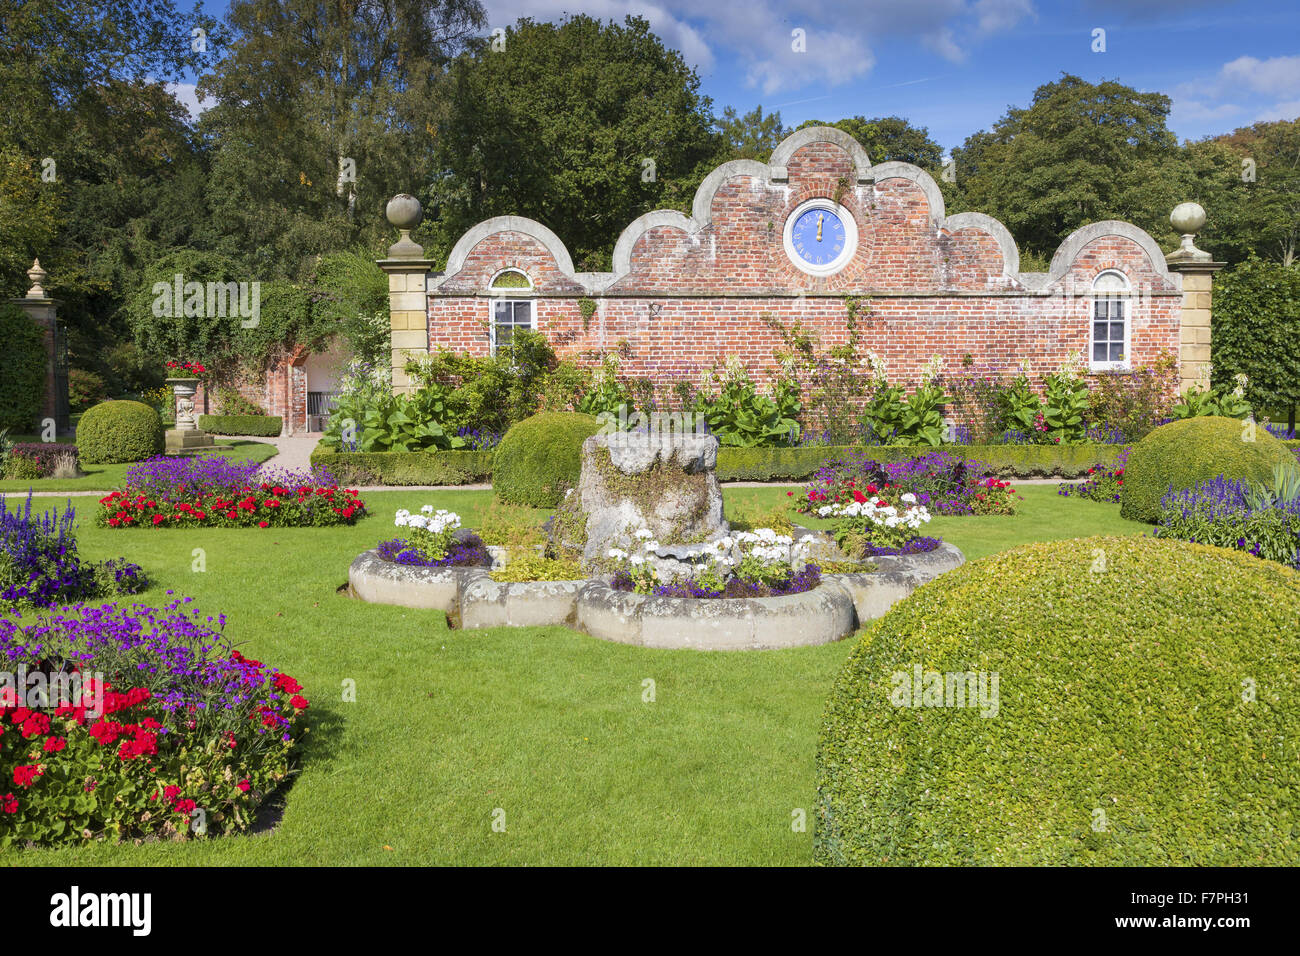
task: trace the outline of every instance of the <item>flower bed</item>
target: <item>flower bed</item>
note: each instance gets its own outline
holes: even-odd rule
[[[0,664],[8,679],[0,683],[0,845],[74,843],[97,839],[185,838],[248,829],[262,799],[285,779],[308,705],[296,680],[235,650],[218,630],[225,625],[189,607],[188,597],[159,610],[142,605],[65,608],[62,613],[25,624],[0,618]]]
[[[340,488],[327,473],[319,470],[311,472],[274,472],[255,478],[258,463],[233,461],[219,456],[171,458],[160,456],[128,468],[124,488],[99,500],[98,525],[115,528],[136,526],[271,527],[332,526],[353,524],[368,513],[356,490]]]
[[[692,573],[680,573],[680,566],[661,560],[661,545],[648,529],[639,529],[632,536],[642,544],[640,552],[631,554],[619,548],[609,549],[608,556],[615,568],[612,586],[617,590],[666,597],[702,598],[761,597],[791,595],[812,589],[820,583],[820,569],[806,563],[808,545],[766,527],[751,531],[738,531],[706,544]]]
[[[394,522],[397,527],[408,529],[409,538],[398,538],[383,542],[376,549],[382,559],[409,566],[438,568],[447,567],[476,567],[491,566],[492,560],[484,542],[475,534],[460,532],[461,522],[458,514],[441,509],[435,511],[432,505],[426,505],[417,514],[401,508],[396,514]]]
[[[933,550],[940,543],[938,539],[921,537],[916,533],[932,519],[928,510],[912,492],[897,495],[892,501],[872,483],[863,490],[853,489],[848,504],[830,503],[817,508],[816,515],[836,521],[833,534],[837,547],[852,558],[915,553]]]
[[[1090,468],[1087,480],[1076,483],[1063,483],[1058,486],[1058,494],[1068,497],[1078,497],[1101,502],[1120,503],[1124,480],[1123,476],[1127,465],[1128,451],[1126,447],[1118,457],[1115,468]]]
[[[722,584],[720,590],[716,584],[693,577],[656,585],[648,592],[654,596],[667,597],[716,599],[730,598],[774,597],[802,593],[818,586],[821,582],[821,572],[819,566],[808,563],[800,570],[773,582],[735,577],[729,579]],[[615,590],[632,592],[636,590],[634,579],[627,571],[619,571],[613,577],[612,586]]]
[[[139,593],[149,582],[142,568],[122,558],[97,563],[81,560],[72,531],[76,510],[69,506],[61,515],[57,506],[34,518],[31,513],[32,497],[29,493],[22,511],[10,511],[5,507],[4,496],[0,494],[0,605],[44,607],[98,597]]]
[[[1162,514],[1153,534],[1157,537],[1177,539],[1245,551],[1255,556],[1300,569],[1300,498],[1288,501],[1262,500],[1246,481],[1220,477],[1186,490],[1166,494],[1161,500]]]
[[[789,493],[800,513],[817,514],[826,506],[846,506],[856,501],[861,494],[895,497],[905,494],[913,495],[916,503],[937,513],[946,515],[1013,514],[1018,496],[1007,481],[981,475],[984,470],[978,462],[957,457],[946,451],[937,451],[903,461],[883,463],[860,452],[853,452],[827,461],[817,472],[801,494]]]
[[[3,458],[0,477],[18,480],[34,480],[54,477],[74,478],[80,475],[77,445],[48,442],[25,442],[13,444],[5,455],[0,449],[0,458]]]

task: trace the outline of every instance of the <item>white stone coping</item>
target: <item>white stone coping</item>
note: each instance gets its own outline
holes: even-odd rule
[[[604,640],[655,648],[711,650],[760,650],[821,644],[841,639],[882,614],[921,584],[965,562],[963,554],[946,541],[930,553],[873,558],[876,570],[857,574],[826,575],[818,587],[803,593],[776,597],[703,599],[659,597],[614,590],[607,579],[534,582],[496,582],[484,568],[428,568],[396,564],[380,558],[374,549],[357,556],[348,571],[352,594],[369,602],[443,611],[459,626],[466,629],[509,626],[568,626]]]

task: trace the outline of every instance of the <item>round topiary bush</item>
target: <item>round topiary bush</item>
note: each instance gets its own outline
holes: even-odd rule
[[[1160,519],[1160,500],[1171,488],[1180,491],[1220,476],[1271,484],[1275,464],[1294,464],[1296,457],[1264,428],[1239,419],[1205,416],[1178,421],[1156,428],[1132,448],[1124,474],[1121,495],[1122,517],[1154,523]]]
[[[519,422],[506,432],[494,454],[492,481],[496,496],[507,503],[537,507],[554,507],[561,501],[565,488],[576,487],[581,467],[581,447],[586,438],[596,434],[600,427],[596,418],[586,414],[553,412],[535,415]]]
[[[161,453],[164,447],[164,431],[160,417],[154,409],[140,402],[128,401],[107,401],[94,406],[84,413],[76,427],[76,442],[82,462],[101,464],[139,461]]]
[[[1085,538],[1024,546],[960,567],[919,588],[866,631],[844,665],[830,696],[819,744],[815,861],[825,864],[923,865],[1294,865],[1299,862],[1300,790],[1300,642],[1295,640],[1295,609],[1300,599],[1300,573],[1237,551],[1135,536]]]

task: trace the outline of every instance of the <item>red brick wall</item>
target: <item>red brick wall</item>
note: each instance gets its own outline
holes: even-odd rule
[[[307,380],[302,364],[307,352],[299,350],[293,353],[276,357],[261,370],[243,370],[225,375],[208,389],[201,386],[196,394],[195,405],[201,414],[218,414],[221,407],[220,398],[223,392],[234,391],[263,409],[268,415],[281,417],[283,421],[282,434],[290,434],[307,429]]]
[[[763,316],[818,331],[823,348],[843,343],[848,335],[845,295],[870,297],[869,311],[859,316],[862,346],[883,356],[891,380],[911,384],[932,354],[939,353],[954,371],[968,352],[980,364],[1011,369],[1027,359],[1038,373],[1057,369],[1072,351],[1088,351],[1089,320],[1087,291],[1098,272],[1113,268],[1125,272],[1140,295],[1133,301],[1130,362],[1134,367],[1154,362],[1162,351],[1178,352],[1181,297],[1176,284],[1156,270],[1138,241],[1109,235],[1082,247],[1065,276],[1038,291],[1004,273],[998,241],[983,229],[967,228],[948,233],[935,226],[925,191],[909,178],[891,178],[855,187],[850,156],[834,143],[815,143],[798,150],[788,163],[789,183],[770,183],[760,176],[732,176],[717,189],[711,204],[711,221],[694,235],[664,225],[648,231],[632,246],[630,272],[591,296],[600,308],[584,329],[578,302],[585,294],[580,281],[565,274],[542,242],[522,232],[500,231],[481,240],[429,297],[430,346],[487,354],[491,277],[504,268],[520,269],[533,281],[537,327],[551,338],[559,354],[592,363],[600,351],[623,347],[623,372],[665,385],[737,355],[761,378],[775,367],[772,353],[782,342]],[[782,241],[784,221],[799,204],[812,197],[834,198],[852,212],[860,235],[855,256],[837,275],[823,278],[804,274],[788,260]]]

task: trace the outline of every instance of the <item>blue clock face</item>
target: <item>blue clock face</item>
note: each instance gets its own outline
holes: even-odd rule
[[[845,249],[847,238],[845,225],[834,211],[821,208],[812,208],[800,214],[794,223],[791,233],[791,243],[796,254],[806,263],[815,267],[824,267],[840,258]]]

